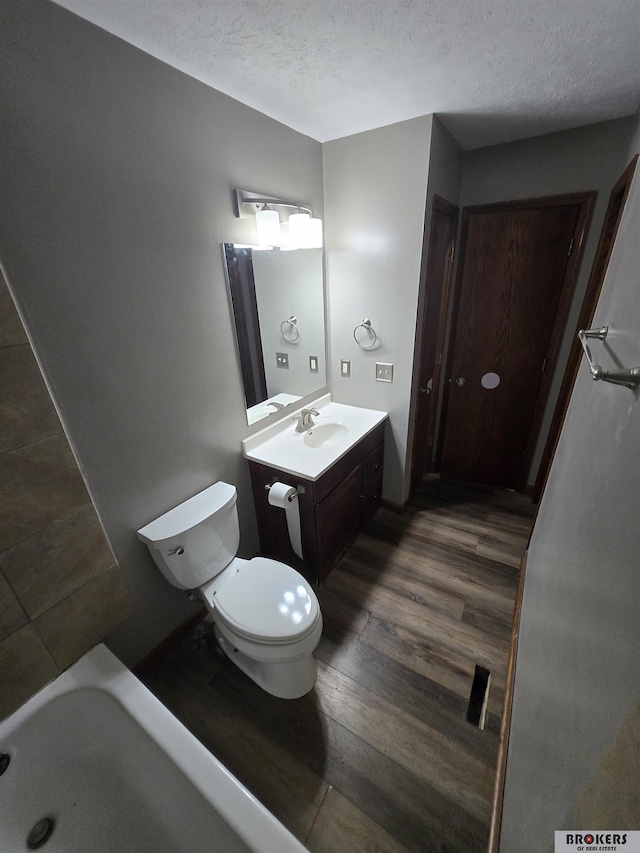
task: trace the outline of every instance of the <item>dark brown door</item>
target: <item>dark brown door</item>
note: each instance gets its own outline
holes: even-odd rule
[[[475,213],[468,216],[458,313],[441,463],[441,477],[515,488],[521,485],[523,463],[535,405],[548,351],[580,209],[576,204]]]
[[[420,336],[419,396],[416,410],[412,459],[412,487],[413,489],[432,468],[432,460],[437,406],[443,357],[444,341],[457,222],[458,208],[438,196],[434,196],[431,220],[425,290],[425,304]]]

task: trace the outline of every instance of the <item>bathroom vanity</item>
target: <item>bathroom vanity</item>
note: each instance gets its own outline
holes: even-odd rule
[[[332,403],[327,399],[315,403],[319,413],[309,431],[297,434],[292,417],[287,417],[277,428],[269,428],[243,442],[244,455],[249,461],[262,553],[266,556],[289,563],[313,583],[322,583],[363,525],[379,505],[382,489],[385,412]],[[294,553],[284,512],[269,503],[269,487],[277,482],[297,488],[302,549],[302,559]]]

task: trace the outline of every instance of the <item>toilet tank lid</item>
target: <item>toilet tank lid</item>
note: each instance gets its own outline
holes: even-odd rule
[[[165,540],[174,538],[183,534],[205,521],[216,512],[223,510],[234,504],[237,498],[237,492],[235,486],[220,481],[202,491],[169,511],[137,531],[138,538],[149,544],[157,544]]]

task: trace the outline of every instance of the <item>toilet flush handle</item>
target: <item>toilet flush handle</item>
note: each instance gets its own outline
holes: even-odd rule
[[[184,548],[181,546],[177,546],[177,547],[167,552],[167,556],[176,555],[182,555],[184,552]]]

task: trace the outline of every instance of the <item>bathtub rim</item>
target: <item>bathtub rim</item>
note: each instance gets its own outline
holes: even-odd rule
[[[307,850],[290,832],[177,718],[155,695],[101,643],[88,652],[68,669],[43,688],[9,716],[0,721],[0,745],[28,720],[55,698],[74,691],[88,688],[104,692],[114,698],[162,751],[246,845],[256,853],[303,853]]]

